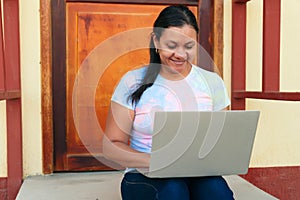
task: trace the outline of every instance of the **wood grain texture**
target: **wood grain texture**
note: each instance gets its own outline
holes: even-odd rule
[[[48,68],[51,72],[51,82],[45,74],[44,81],[46,90],[50,88],[51,91],[45,92],[46,97],[44,107],[45,111],[43,133],[43,140],[54,140],[54,144],[43,141],[44,149],[44,171],[57,171],[68,169],[68,164],[73,162],[68,162],[67,149],[67,143],[68,139],[66,139],[68,133],[66,130],[68,126],[66,127],[67,116],[69,116],[67,109],[70,100],[67,96],[66,87],[68,86],[67,75],[69,73],[74,73],[70,71],[66,72],[67,67],[65,62],[67,57],[66,52],[70,53],[67,49],[67,33],[74,32],[75,34],[77,26],[66,29],[67,25],[65,19],[70,13],[66,8],[68,4],[80,4],[84,7],[90,4],[96,5],[100,3],[112,3],[114,8],[119,2],[119,4],[152,5],[183,4],[196,7],[199,5],[197,1],[193,0],[179,1],[156,1],[136,0],[132,1],[122,0],[103,1],[97,0],[82,1],[72,0],[63,1],[59,0],[53,0],[51,3],[51,40],[50,38],[52,47],[50,54],[51,54],[51,61],[47,61],[47,57],[42,59],[46,62],[45,68],[45,72]],[[205,12],[205,16],[209,18],[207,24],[207,19],[203,21],[202,26],[209,24],[209,29],[201,29],[209,32],[210,35],[206,38],[206,42],[210,45],[210,50],[211,56],[214,56],[219,59],[217,63],[221,63],[222,52],[218,51],[215,53],[211,51],[218,48],[214,44],[214,38],[220,42],[221,37],[220,27],[216,28],[213,27],[213,9],[212,9],[206,5],[212,5],[213,0],[208,1],[201,1],[206,4],[205,10],[206,9],[210,10]],[[81,48],[82,51],[67,62],[76,68],[78,67],[74,61],[80,62],[86,57],[88,52],[91,47],[76,46],[75,42],[75,48]],[[85,13],[81,13],[80,23],[85,23],[83,31],[80,35],[82,40],[84,35],[87,35],[89,40],[92,33],[88,21],[89,16],[83,16]],[[100,119],[106,116],[107,103],[104,101],[103,105],[97,104],[97,112]],[[103,84],[99,84],[97,91],[98,93],[103,91]],[[107,83],[110,81],[104,73],[103,81]],[[50,4],[45,0],[40,0],[45,2],[40,6],[45,6]],[[51,170],[51,160],[54,156],[54,166]],[[201,12],[196,10],[198,20]],[[120,65],[120,63],[117,59],[113,64]],[[101,126],[104,127],[105,121],[100,121]],[[50,103],[52,99],[52,113],[51,113]],[[215,32],[212,31],[218,31],[218,36],[214,36]],[[47,67],[47,62],[51,62],[50,67]],[[53,127],[51,127],[50,123],[51,119],[53,123]],[[121,26],[126,25],[126,22],[122,22]],[[74,148],[76,154],[78,147]],[[73,138],[78,141],[78,136]],[[47,49],[43,51],[47,54]],[[52,97],[48,99],[48,94]],[[105,73],[109,74],[108,69]],[[48,37],[46,33],[44,37]],[[112,76],[112,78],[116,78],[116,76]],[[48,115],[52,115],[52,119]],[[50,155],[54,151],[53,156]],[[221,18],[217,18],[216,19],[221,20]],[[220,13],[219,17],[222,17]],[[73,44],[68,44],[72,46]]]
[[[40,7],[41,41],[41,100],[42,108],[41,106],[42,114],[42,138],[43,146],[42,144],[43,150],[43,173],[48,174],[53,173],[53,128],[52,124],[53,120],[52,105],[52,57],[51,41],[52,43],[51,36],[51,5],[50,0],[40,0]]]
[[[214,10],[213,27],[213,59],[215,64],[215,68],[214,71],[218,73],[222,78],[223,76],[223,50],[224,46],[223,35],[223,7],[224,5],[223,0],[214,0],[214,4],[213,6]]]
[[[66,91],[66,99],[67,103],[66,112],[67,119],[66,124],[66,139],[67,143],[66,160],[67,164],[65,170],[81,170],[96,169],[101,170],[106,169],[98,162],[94,162],[93,155],[97,154],[101,154],[103,131],[105,128],[107,114],[110,104],[110,100],[113,92],[121,77],[128,71],[149,64],[149,43],[152,30],[152,25],[159,13],[165,6],[151,5],[98,4],[84,3],[67,3],[67,52]],[[76,114],[74,116],[74,104],[72,108],[72,105],[75,90],[75,99],[80,102],[75,105]],[[73,87],[77,77],[81,77],[79,87]],[[90,161],[96,164],[93,166],[87,165]],[[197,14],[196,6],[191,9]],[[90,158],[87,156],[81,156],[89,153]],[[76,157],[70,156],[77,153]],[[79,167],[81,162],[82,168]],[[95,120],[95,112],[97,116]]]
[[[66,143],[66,2],[63,0],[51,0],[51,31],[52,37],[51,41],[52,55],[52,95],[53,129],[54,137],[53,135],[54,147],[54,169],[58,170],[62,170],[65,168],[64,163],[65,163]]]

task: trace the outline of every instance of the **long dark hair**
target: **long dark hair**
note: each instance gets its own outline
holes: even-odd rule
[[[164,8],[159,15],[154,23],[153,28],[153,33],[156,37],[158,41],[159,41],[163,31],[165,28],[174,27],[181,27],[185,25],[191,25],[195,30],[198,34],[199,28],[196,19],[194,15],[189,8],[183,5],[175,5]],[[153,37],[152,35],[150,42],[150,62],[145,75],[137,90],[133,92],[129,98],[133,104],[137,104],[141,97],[144,91],[148,88],[152,86],[160,71],[160,67],[161,61],[159,55],[156,50],[154,44]]]

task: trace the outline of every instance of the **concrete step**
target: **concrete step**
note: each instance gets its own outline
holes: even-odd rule
[[[120,184],[123,174],[122,172],[86,172],[84,173],[56,173],[51,175],[27,177],[24,181],[18,194],[17,200],[120,200]],[[240,200],[275,200],[278,199],[261,190],[237,175],[231,175],[229,176],[224,176],[234,193],[235,199]]]

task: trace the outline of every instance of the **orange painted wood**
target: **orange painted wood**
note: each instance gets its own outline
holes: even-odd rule
[[[56,165],[56,170],[67,170],[71,171],[90,170],[99,170],[110,169],[96,160],[93,156],[101,156],[102,148],[101,141],[105,124],[111,96],[117,84],[122,76],[128,71],[132,69],[141,67],[149,62],[148,48],[149,46],[151,28],[158,14],[165,6],[153,5],[106,4],[72,3],[67,3],[67,50],[66,89],[66,140],[65,153],[57,155],[63,163]],[[86,82],[94,78],[98,80],[95,85],[83,85],[88,89],[95,86],[95,94],[91,94],[82,90],[78,97],[84,96],[87,99],[92,99],[92,101],[77,105],[76,109],[80,114],[74,118],[72,105],[73,91],[73,87],[77,76],[80,69],[84,69],[88,66],[97,66],[95,73],[99,70],[101,73],[99,77],[86,76],[80,83],[82,84],[85,78]],[[118,39],[118,37],[112,38],[118,34],[125,35],[126,31],[135,29],[138,28],[146,28],[132,39]],[[95,112],[101,131],[90,123]],[[82,129],[87,130],[88,133],[78,133],[75,124],[76,120]],[[144,48],[138,49],[134,49],[135,43],[137,43]],[[109,44],[105,51],[103,51],[102,43]],[[192,7],[196,15],[197,13],[197,7]],[[116,56],[116,52],[122,52],[122,54]],[[93,148],[93,154],[89,151]],[[115,47],[110,50],[110,46]],[[102,57],[97,61],[97,57]],[[111,54],[115,56],[110,58]],[[90,163],[94,163],[93,167]]]
[[[214,71],[218,73],[222,78],[223,76],[223,53],[224,45],[223,32],[223,28],[224,20],[223,22],[224,8],[224,1],[222,0],[214,0],[213,3],[213,15],[214,17],[213,22],[213,26],[212,41],[213,51],[212,55],[215,64],[215,68]]]
[[[40,26],[41,34],[41,100],[42,104],[41,108],[42,116],[42,137],[43,159],[43,174],[51,174],[53,171],[53,140],[53,115],[52,108],[53,104],[52,97],[52,70],[51,61],[52,55],[51,46],[51,36],[52,32],[51,27],[51,2],[46,0],[40,0],[40,20],[41,28]]]

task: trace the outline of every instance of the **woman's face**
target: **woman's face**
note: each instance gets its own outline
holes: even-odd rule
[[[159,52],[160,57],[162,66],[161,73],[167,73],[176,74],[180,73],[181,75],[186,76],[189,72],[191,68],[191,63],[194,59],[196,54],[197,44],[196,38],[197,34],[195,30],[192,26],[188,25],[184,25],[183,27],[169,27],[163,31],[159,41],[154,36],[154,43]]]

